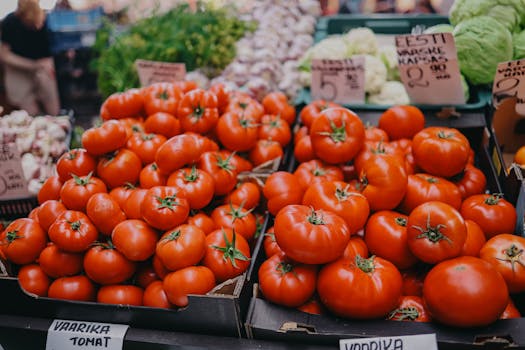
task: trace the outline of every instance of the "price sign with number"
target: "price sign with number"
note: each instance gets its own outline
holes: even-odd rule
[[[312,71],[311,94],[313,100],[321,99],[343,104],[358,103],[363,103],[365,99],[365,92],[364,85],[365,81],[364,74],[364,70],[365,60],[363,56],[356,56],[350,59],[330,60],[332,59],[316,59],[312,60],[311,71]]]
[[[452,33],[436,33],[434,34],[408,35],[396,35],[396,45],[401,79],[410,97],[412,103],[423,104],[465,104],[465,99],[457,57],[457,52]]]
[[[15,143],[11,143],[7,144],[0,144],[0,200],[5,200],[25,198],[29,196],[27,185],[27,181],[25,178],[22,167],[20,153]]]
[[[495,107],[497,108],[503,99],[510,97],[516,97],[516,112],[521,115],[525,115],[525,59],[518,60],[499,63],[497,69],[493,85],[493,102]]]
[[[137,59],[135,63],[141,86],[147,86],[159,82],[168,82],[181,81],[185,79],[186,72],[185,63],[162,62]]]

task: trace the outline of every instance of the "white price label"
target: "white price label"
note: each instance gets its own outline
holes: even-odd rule
[[[10,143],[8,144],[0,144],[0,200],[7,199],[18,199],[28,197],[29,193],[27,187],[27,181],[25,178],[22,167],[20,153],[15,143]]]
[[[434,34],[408,35],[396,35],[396,45],[401,79],[410,97],[412,103],[423,104],[462,104],[466,102],[462,84],[454,39],[451,33],[438,33]]]
[[[159,82],[168,82],[181,81],[185,80],[186,70],[184,63],[162,62],[137,59],[135,63],[141,86],[147,86]]]
[[[497,69],[493,85],[493,103],[496,108],[498,107],[503,99],[510,97],[517,97],[515,109],[518,114],[525,115],[525,59],[511,61],[499,63]]]
[[[102,323],[79,321],[65,320],[55,319],[49,328],[47,333],[46,350],[80,349],[87,350],[108,349],[113,350],[122,349],[125,335],[129,327],[128,325]]]
[[[350,59],[333,60],[329,59],[316,59],[312,60],[311,69],[312,73],[311,92],[312,100],[321,99],[343,104],[358,103],[364,103],[365,97],[365,91],[364,87],[365,81],[364,72],[365,60],[363,56],[356,56]]]
[[[340,350],[419,350],[423,349],[428,350],[438,350],[436,337],[435,334],[425,334],[423,335],[416,335],[392,337],[379,337],[369,338],[347,339],[340,339]]]

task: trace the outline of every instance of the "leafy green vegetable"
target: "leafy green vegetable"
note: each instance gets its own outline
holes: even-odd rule
[[[98,86],[101,93],[104,97],[116,92],[139,86],[139,82],[134,63],[136,59],[141,59],[170,62],[184,62],[188,71],[198,68],[204,68],[210,77],[219,73],[235,56],[235,44],[244,35],[246,31],[255,29],[255,24],[242,21],[236,18],[232,8],[214,9],[200,5],[196,12],[192,12],[187,5],[180,5],[167,13],[142,20],[138,22],[116,38],[112,38],[113,26],[108,23],[97,33],[97,40],[95,47],[99,55],[94,63],[94,67],[98,74]]]
[[[521,59],[525,58],[525,30],[514,34],[513,36],[514,54],[513,59]]]
[[[525,2],[522,0],[456,0],[452,6],[449,14],[450,22],[454,25],[456,25],[463,21],[479,16],[488,16],[494,18],[512,32],[516,30],[525,23]]]

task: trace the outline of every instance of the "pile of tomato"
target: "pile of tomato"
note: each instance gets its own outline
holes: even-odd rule
[[[82,148],[70,150],[59,159],[56,166],[57,174],[47,179],[38,195],[39,205],[25,218],[15,219],[0,234],[0,251],[3,258],[17,266],[19,282],[25,290],[36,295],[62,299],[168,308],[187,306],[189,294],[205,294],[221,283],[243,274],[249,266],[256,235],[261,225],[260,187],[249,181],[238,181],[239,174],[251,171],[254,167],[283,156],[283,149],[291,140],[291,124],[295,119],[295,110],[281,93],[271,93],[260,103],[241,92],[230,92],[222,85],[216,85],[207,90],[200,89],[192,82],[160,83],[111,95],[102,105],[100,115],[103,122],[99,126],[86,130],[82,137]]]
[[[411,106],[395,106],[385,111],[379,118],[378,126],[364,125],[355,113],[330,102],[314,101],[300,112],[301,124],[295,134],[294,154],[296,162],[293,172],[275,172],[267,179],[263,192],[274,220],[264,239],[264,249],[267,258],[258,271],[259,287],[263,297],[272,302],[316,314],[330,313],[343,318],[430,321],[461,327],[485,326],[501,318],[520,317],[511,295],[525,291],[525,238],[515,235],[516,209],[500,195],[485,193],[487,181],[483,172],[474,165],[475,155],[467,138],[458,130],[445,127],[425,127],[425,117],[418,108]]]

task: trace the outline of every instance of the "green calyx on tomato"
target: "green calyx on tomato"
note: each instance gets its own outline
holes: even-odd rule
[[[386,154],[386,150],[384,146],[383,141],[379,141],[377,144],[377,146],[372,149],[371,152],[374,154]]]
[[[317,134],[325,136],[330,136],[330,137],[334,143],[345,142],[347,137],[346,132],[346,123],[343,121],[342,125],[339,127],[336,126],[334,122],[330,119],[330,126],[332,131],[330,132],[320,132]]]
[[[172,210],[173,210],[175,206],[180,205],[178,204],[176,195],[169,195],[171,196],[161,197],[157,196],[156,198],[159,203],[158,207],[156,208],[161,209],[166,208]]]
[[[92,176],[92,172],[89,173],[89,174],[84,177],[80,177],[74,174],[71,174],[74,180],[76,185],[82,186],[86,186],[91,183],[90,182]]]
[[[440,231],[442,228],[446,228],[446,225],[442,224],[439,224],[433,228],[430,224],[430,213],[428,213],[426,227],[424,228],[414,225],[411,227],[421,232],[416,238],[418,239],[423,238],[427,239],[433,243],[437,243],[442,240],[445,240],[452,244],[452,241]]]
[[[374,260],[375,256],[371,256],[370,258],[364,258],[357,254],[355,258],[355,263],[356,267],[357,267],[365,273],[371,273],[374,271],[375,267]]]
[[[226,171],[227,171],[230,175],[235,168],[236,168],[234,164],[232,164],[231,160],[233,157],[235,153],[233,153],[229,155],[224,160],[220,155],[216,155],[217,166],[222,169]]]
[[[503,198],[503,194],[501,193],[494,193],[485,199],[485,204],[490,205],[497,205],[502,198]]]
[[[313,169],[312,174],[317,177],[320,176],[324,176],[326,174],[326,170],[324,168],[320,167],[316,164],[315,168]]]
[[[79,230],[82,224],[80,220],[76,220],[78,221],[74,221],[72,222],[68,221],[68,223],[70,226],[72,230],[77,231]]]
[[[184,176],[184,180],[188,182],[194,182],[198,180],[199,178],[199,174],[195,165],[193,165],[189,174],[185,174]]]
[[[448,134],[444,131],[442,130],[438,132],[437,136],[441,139],[450,139],[454,137],[455,136],[454,133],[448,133]]]
[[[24,237],[23,235],[18,235],[19,230],[15,230],[7,232],[6,236],[7,242],[7,244],[9,244],[16,240]]]
[[[254,124],[250,118],[245,118],[243,114],[239,120],[239,123],[241,127],[246,129],[248,128],[252,128],[257,126],[258,125]]]
[[[239,208],[234,208],[234,207],[231,201],[229,204],[230,208],[229,214],[232,216],[232,223],[235,222],[236,219],[241,219],[243,218],[253,211],[253,209],[247,210],[248,211],[243,211],[244,207],[244,201],[237,207]]]
[[[166,90],[163,90],[159,92],[156,96],[157,98],[162,100],[166,100],[170,99],[170,96]]]
[[[402,217],[396,217],[394,221],[395,221],[396,224],[400,226],[405,227],[407,226],[407,219]]]
[[[335,196],[339,203],[340,202],[346,201],[351,195],[352,197],[352,192],[349,191],[349,185],[347,185],[343,188],[341,188],[338,184],[336,189]]]
[[[439,180],[433,177],[428,177],[424,179],[429,183],[430,183],[434,184],[439,182]]]
[[[161,240],[164,241],[173,241],[177,240],[180,236],[181,234],[181,230],[175,230],[167,235]]]
[[[418,309],[414,307],[402,307],[404,308],[399,308],[394,310],[388,315],[388,319],[390,320],[399,321],[403,321],[407,320],[412,321],[416,320],[420,315]]]
[[[281,262],[277,265],[276,270],[282,276],[286,275],[287,273],[294,272],[294,268],[292,264],[285,262]]]
[[[129,182],[126,182],[123,186],[125,189],[130,190],[135,189],[136,187],[135,185]],[[155,165],[154,163],[155,167],[157,167],[156,163]]]
[[[508,248],[504,250],[505,258],[496,258],[496,259],[501,261],[508,262],[511,264],[512,271],[515,272],[515,265],[516,263],[522,265],[524,268],[525,266],[521,261],[521,256],[523,252],[523,249],[521,249],[517,246],[514,244],[510,244],[512,245]]]
[[[91,246],[98,247],[100,247],[105,250],[111,250],[116,249],[116,248],[111,239],[108,239],[106,243],[100,242],[95,242],[91,244]]]
[[[236,268],[239,268],[235,260],[249,261],[247,260],[251,260],[243,254],[240,250],[236,248],[236,234],[234,231],[232,237],[232,241],[230,242],[224,230],[222,231],[225,244],[225,246],[223,247],[212,245],[212,249],[213,248],[223,253],[223,260],[225,261],[230,260],[231,265]]]
[[[312,208],[311,207],[311,212],[309,216],[307,218],[308,222],[314,225],[324,225],[325,223],[325,222],[322,215],[317,211],[316,211]]]

